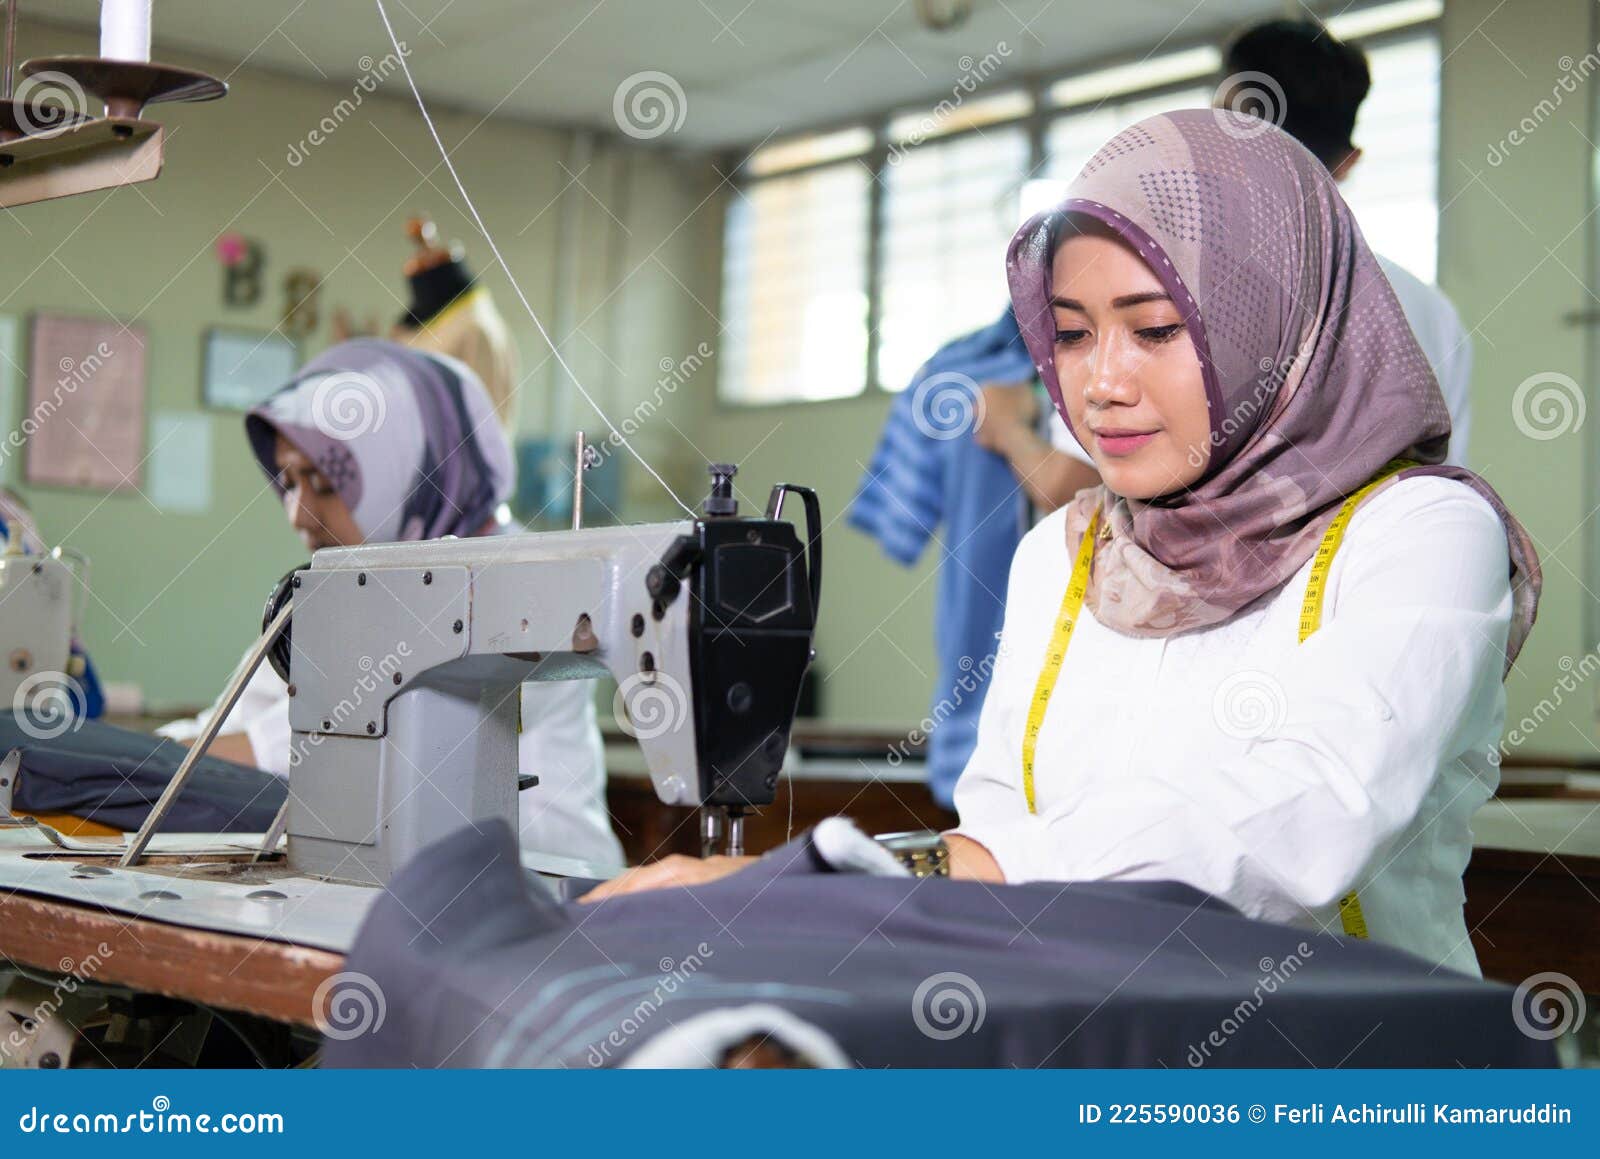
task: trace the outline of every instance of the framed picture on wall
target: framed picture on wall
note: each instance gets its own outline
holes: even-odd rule
[[[146,335],[141,327],[124,325],[112,319],[42,312],[32,315],[29,336],[27,411],[21,428],[26,440],[25,478],[29,484],[83,488],[114,492],[138,489],[144,455],[146,422]]]
[[[203,381],[202,400],[207,407],[241,412],[250,409],[291,379],[299,367],[299,349],[293,340],[276,331],[213,327],[204,332],[202,366]]]

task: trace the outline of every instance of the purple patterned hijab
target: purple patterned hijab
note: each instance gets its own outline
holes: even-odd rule
[[[511,493],[515,482],[512,452],[484,386],[470,369],[456,360],[376,339],[357,339],[336,345],[309,362],[291,382],[246,415],[246,433],[261,467],[278,487],[274,440],[280,433],[313,461],[344,501],[367,542],[429,539],[447,535],[476,536]]]
[[[1098,620],[1127,635],[1162,636],[1218,624],[1288,581],[1311,556],[1342,502],[1396,457],[1424,464],[1402,474],[1433,474],[1461,480],[1484,496],[1505,522],[1511,558],[1514,610],[1508,645],[1508,667],[1532,626],[1541,584],[1539,562],[1527,534],[1484,480],[1464,469],[1442,466],[1451,425],[1440,389],[1387,280],[1326,168],[1294,139],[1266,121],[1225,110],[1194,109],[1153,116],[1116,135],[1084,166],[1060,207],[1029,219],[1010,242],[1007,266],[1014,309],[1031,356],[1062,418],[1070,424],[1056,375],[1050,279],[1055,248],[1077,214],[1098,220],[1138,250],[1178,306],[1199,357],[1211,422],[1211,451],[1205,474],[1187,490],[1151,501],[1124,499],[1102,486],[1079,494],[1066,513],[1068,542],[1075,548],[1095,508],[1105,510],[1087,602]]]

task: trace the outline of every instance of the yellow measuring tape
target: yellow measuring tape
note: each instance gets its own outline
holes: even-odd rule
[[[1037,814],[1034,766],[1038,736],[1086,594],[1101,511],[1095,510],[1082,536],[1070,580],[1054,625],[1046,656],[1032,696],[1022,747],[1023,785],[1029,814]],[[1372,491],[1396,473],[1417,465],[1407,460],[1394,460],[1384,467],[1372,480],[1347,498],[1323,536],[1314,557],[1300,616],[1298,641],[1302,643],[1321,626],[1328,571],[1356,508]],[[1346,934],[1360,939],[1369,935],[1357,894],[1353,891],[1339,902],[1340,919]]]
[[[1037,814],[1034,772],[1034,763],[1038,737],[1061,666],[1086,594],[1100,512],[1098,507],[1092,515],[1082,535],[1074,567],[1053,629],[1044,664],[1037,681],[1027,719],[1022,748],[1023,784],[1029,814]]]

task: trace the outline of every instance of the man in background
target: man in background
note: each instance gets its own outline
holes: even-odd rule
[[[1259,76],[1269,78],[1283,93],[1282,107],[1265,109],[1269,115],[1282,114],[1280,127],[1295,137],[1327,167],[1337,182],[1347,178],[1363,153],[1352,139],[1359,109],[1371,86],[1368,61],[1360,48],[1337,40],[1321,23],[1307,19],[1277,19],[1246,27],[1227,47],[1224,57],[1225,78],[1218,92],[1217,105],[1251,113],[1259,111],[1235,99],[1244,88],[1260,90]],[[1471,340],[1447,296],[1379,253],[1378,260],[1439,383],[1452,420],[1452,432],[1446,462],[1465,466],[1470,419]]]

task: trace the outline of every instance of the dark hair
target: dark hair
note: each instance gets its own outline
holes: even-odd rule
[[[1282,91],[1282,108],[1276,107],[1277,95],[1255,78],[1242,78],[1221,95],[1228,105],[1242,112],[1268,115],[1332,169],[1354,147],[1351,138],[1359,107],[1370,89],[1370,74],[1363,50],[1335,38],[1320,22],[1307,19],[1278,19],[1249,26],[1232,40],[1224,53],[1224,70],[1229,79],[1245,73],[1261,73]],[[1244,94],[1260,94],[1267,92],[1259,102]]]

